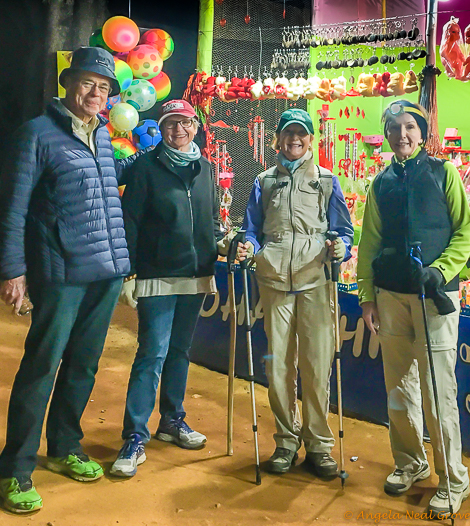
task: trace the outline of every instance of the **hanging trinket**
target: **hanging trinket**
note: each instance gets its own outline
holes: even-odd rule
[[[248,4],[249,0],[247,0],[247,12],[245,17],[244,20],[246,24],[249,24],[250,20],[251,20],[251,18],[249,14],[249,8]]]

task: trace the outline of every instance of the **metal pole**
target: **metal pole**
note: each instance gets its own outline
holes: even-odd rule
[[[341,360],[340,323],[338,291],[339,272],[341,261],[335,260],[331,260],[331,277],[334,289],[333,292],[335,347],[335,358],[337,378],[337,395],[338,417],[340,454],[339,475],[342,487],[344,489],[345,480],[349,476],[344,467],[344,449],[343,440],[344,436],[343,419],[342,392],[341,369]],[[327,239],[334,243],[338,236],[337,231],[329,231],[327,234]]]
[[[233,419],[234,397],[234,386],[235,364],[236,339],[237,323],[237,316],[235,298],[234,273],[229,271],[228,278],[228,290],[230,310],[230,349],[229,358],[228,381],[228,405],[227,428],[227,456],[233,456]]]

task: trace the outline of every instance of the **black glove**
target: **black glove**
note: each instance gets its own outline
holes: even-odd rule
[[[432,299],[440,315],[446,315],[455,312],[455,307],[452,301],[445,293],[445,282],[442,273],[437,268],[431,267],[426,267],[424,268],[420,267],[416,273],[417,283],[420,289],[423,285],[424,287],[426,297]]]

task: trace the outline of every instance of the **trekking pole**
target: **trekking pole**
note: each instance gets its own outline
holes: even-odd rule
[[[345,480],[349,475],[344,469],[344,457],[343,440],[344,436],[343,423],[342,391],[341,370],[341,352],[340,331],[339,327],[340,319],[339,312],[338,289],[339,272],[341,261],[334,259],[331,262],[331,278],[334,286],[333,290],[334,308],[335,347],[335,355],[337,379],[337,400],[338,406],[339,428],[340,460],[340,470],[338,475],[341,480],[342,489],[344,489]],[[337,231],[329,231],[327,234],[327,239],[334,243],[338,236]]]
[[[423,283],[420,283],[419,297],[421,302],[426,341],[428,358],[429,362],[434,400],[438,425],[439,437],[442,453],[444,465],[444,473],[446,481],[449,505],[451,524],[454,525],[454,518],[450,486],[450,482],[448,466],[442,427],[442,421],[439,402],[436,379],[430,338],[429,333],[427,314],[425,302],[425,288]],[[418,264],[419,268],[423,267],[421,256],[420,242],[412,243],[411,250],[411,258]]]
[[[253,359],[251,333],[251,316],[249,300],[248,281],[248,262],[246,258],[245,260],[239,263],[242,270],[245,318],[245,323],[247,350],[248,368],[248,380],[250,384],[250,391],[253,423],[252,427],[254,436],[255,461],[256,479],[256,484],[261,485],[261,474],[259,456],[258,440],[257,419],[255,393]],[[240,230],[237,235],[241,236],[240,243],[246,243],[246,231]]]
[[[237,250],[238,242],[242,239],[242,235],[238,234],[230,241],[229,250],[227,256],[228,291],[230,314],[230,340],[229,357],[228,380],[228,405],[227,428],[227,456],[233,456],[233,422],[234,390],[235,361],[236,345],[237,317],[235,294],[234,274],[235,270],[235,261]]]

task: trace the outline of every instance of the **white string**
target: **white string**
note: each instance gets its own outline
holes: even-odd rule
[[[260,43],[260,53],[259,64],[258,79],[262,78],[261,77],[261,73],[262,55],[262,49],[263,45],[262,40],[262,32],[261,27],[259,27]]]

